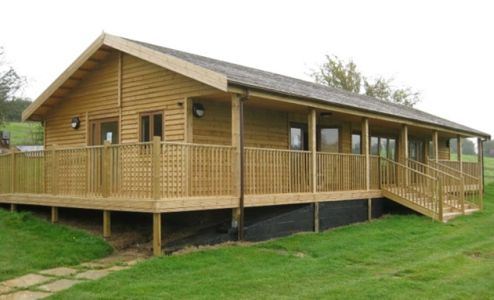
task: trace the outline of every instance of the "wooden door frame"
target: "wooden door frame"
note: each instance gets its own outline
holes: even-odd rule
[[[120,121],[118,116],[114,116],[116,117],[109,117],[98,119],[93,119],[89,121],[89,137],[88,144],[89,146],[93,146],[98,145],[98,144],[94,142],[95,133],[98,137],[101,135],[101,123],[117,122],[119,129],[120,127]],[[120,133],[119,131],[117,144],[120,143]],[[94,130],[93,125],[97,125]]]

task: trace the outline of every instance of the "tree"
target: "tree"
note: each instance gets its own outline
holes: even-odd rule
[[[412,107],[420,101],[420,93],[415,91],[408,87],[400,88],[393,87],[393,78],[389,79],[378,77],[374,79],[364,76],[358,71],[357,66],[352,60],[345,62],[336,56],[326,55],[326,62],[321,65],[316,71],[313,71],[311,75],[317,83],[346,90],[360,95],[363,89],[363,94],[385,101],[397,103]]]
[[[477,153],[475,149],[475,145],[473,141],[469,139],[462,139],[462,154],[467,155],[476,155]],[[457,139],[451,139],[450,142],[450,147],[451,153],[457,153]]]
[[[6,112],[8,111],[7,106],[7,102],[14,99],[16,94],[19,90],[25,83],[25,79],[18,74],[14,69],[5,62],[3,48],[0,47],[0,125],[4,121]]]

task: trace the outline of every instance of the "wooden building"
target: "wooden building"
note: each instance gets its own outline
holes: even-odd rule
[[[238,226],[242,236],[243,209],[247,207],[312,203],[314,208],[314,229],[319,229],[318,203],[367,199],[370,212],[373,199],[384,197],[438,220],[444,220],[482,208],[482,175],[481,150],[479,163],[463,162],[460,154],[457,161],[450,161],[449,139],[479,138],[479,148],[490,135],[415,109],[276,74],[110,35],[104,33],[23,112],[23,120],[42,121],[45,131],[45,151],[0,155],[0,203],[51,206],[53,222],[57,220],[59,206],[104,210],[104,235],[110,235],[110,211],[148,212],[154,215],[154,250],[157,255],[161,250],[161,218],[163,213],[195,210],[232,209],[232,226]]]

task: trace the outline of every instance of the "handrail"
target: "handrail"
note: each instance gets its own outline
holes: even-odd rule
[[[409,159],[407,159],[407,163],[408,162],[414,163],[429,169],[432,169],[433,172],[437,172],[445,176],[447,176],[453,178],[457,180],[461,180],[461,178],[456,176],[454,176],[448,173],[443,171],[436,168],[431,167],[431,166],[420,162],[415,160]]]
[[[472,179],[479,180],[481,180],[480,179],[474,176],[464,172],[462,172],[447,165],[442,163],[442,161],[449,161],[447,160],[441,160],[437,161],[429,159],[429,161],[439,165],[444,168],[461,175]]]
[[[438,180],[434,177],[429,175],[414,169],[407,166],[396,161],[381,157],[381,159],[385,161],[389,161],[394,164],[405,168],[408,169],[408,170],[424,176],[429,177],[427,178],[434,180]]]

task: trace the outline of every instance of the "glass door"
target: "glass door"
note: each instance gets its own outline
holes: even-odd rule
[[[118,119],[113,118],[111,119],[96,120],[91,122],[91,145],[102,145],[106,142],[104,141],[108,141],[112,144],[119,144],[119,128]]]

